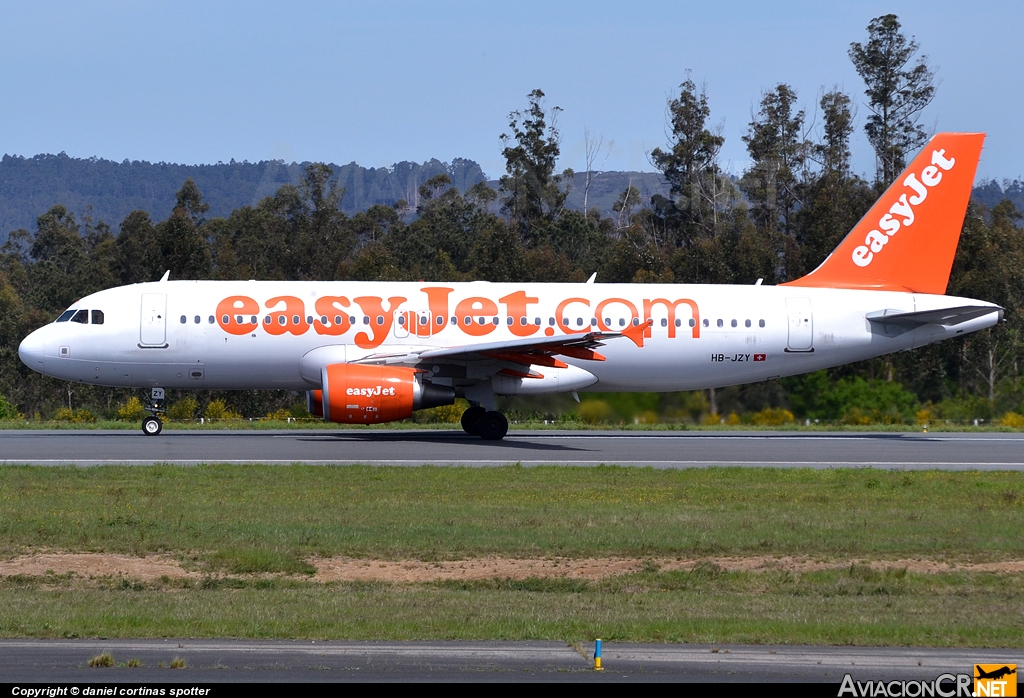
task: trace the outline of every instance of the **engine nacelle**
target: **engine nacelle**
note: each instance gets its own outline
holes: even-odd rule
[[[383,423],[407,418],[416,410],[454,403],[455,393],[453,388],[421,381],[417,372],[410,368],[341,363],[324,366],[321,373],[321,391],[308,391],[307,398],[311,414],[320,413],[326,421],[351,424]]]

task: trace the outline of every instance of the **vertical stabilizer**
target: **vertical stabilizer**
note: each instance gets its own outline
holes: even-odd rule
[[[888,290],[936,294],[945,294],[984,139],[983,133],[940,133],[933,137],[917,156],[826,260],[810,274],[783,285],[792,286]]]

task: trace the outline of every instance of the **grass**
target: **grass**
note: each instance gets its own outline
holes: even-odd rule
[[[281,578],[268,580],[210,579],[182,586],[142,585],[127,591],[114,585],[83,588],[72,580],[55,585],[42,579],[15,585],[0,582],[0,637],[214,637],[385,640],[440,639],[552,639],[586,643],[599,636],[608,641],[655,641],[709,643],[792,643],[902,646],[913,645],[995,647],[1024,646],[1024,580],[1021,575],[963,574],[915,574],[902,571],[878,572],[856,568],[794,575],[786,572],[720,572],[711,567],[687,572],[644,572],[601,581],[540,580],[413,584],[357,583],[322,584]]]
[[[759,469],[725,468],[677,470],[607,467],[434,468],[208,465],[189,467],[5,467],[0,470],[0,558],[41,550],[171,554],[204,577],[156,582],[82,579],[71,574],[0,578],[0,637],[94,636],[107,637],[215,636],[378,639],[479,638],[723,642],[779,642],[1024,646],[1024,573],[875,571],[858,565],[817,572],[727,572],[708,564],[689,572],[660,571],[656,559],[793,554],[824,560],[928,558],[960,562],[1024,559],[1024,473],[1004,472]],[[496,555],[511,557],[637,557],[653,560],[640,572],[598,581],[543,579],[404,584],[315,582],[309,579],[312,556],[434,560]]]
[[[979,559],[1024,558],[1024,473],[719,468],[678,470],[608,467],[455,468],[434,467],[206,465],[202,466],[5,467],[0,470],[0,555],[12,556],[27,548],[148,554],[170,552],[205,568],[239,572],[300,572],[310,556],[448,559],[495,554],[510,556],[648,556],[776,554],[895,557],[908,555]]]

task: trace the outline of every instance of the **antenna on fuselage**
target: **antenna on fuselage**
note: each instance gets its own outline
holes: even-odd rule
[[[594,272],[585,283],[589,284],[593,284],[595,281],[598,272]]]
[[[169,279],[170,270],[167,270],[162,277],[161,276],[160,282],[165,282]]]

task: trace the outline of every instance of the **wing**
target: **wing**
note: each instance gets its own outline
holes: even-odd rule
[[[567,364],[556,357],[561,356],[590,361],[604,361],[605,357],[595,350],[609,341],[625,337],[631,340],[639,347],[643,347],[644,333],[654,321],[632,326],[622,332],[591,332],[583,334],[536,338],[525,338],[498,342],[469,344],[437,348],[427,348],[404,352],[386,353],[378,352],[354,361],[361,364],[415,365],[426,362],[434,362],[450,364],[493,364],[493,372],[503,372],[524,377],[541,377],[528,368],[533,365],[567,368]]]

